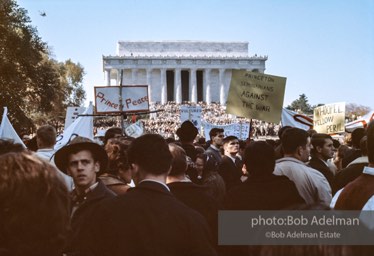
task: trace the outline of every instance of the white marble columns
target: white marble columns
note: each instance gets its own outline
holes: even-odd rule
[[[167,92],[166,75],[166,69],[161,69],[161,99],[161,104],[165,104],[167,101]]]
[[[182,94],[181,77],[181,69],[175,69],[174,72],[174,89],[175,95],[174,100],[175,98],[176,103],[181,103],[182,101]]]
[[[110,79],[111,71],[110,69],[106,69],[105,72],[105,82],[106,86],[110,86],[111,82],[111,77]]]
[[[205,95],[205,100],[207,104],[210,104],[212,102],[211,95],[211,81],[210,77],[211,73],[211,69],[205,69],[204,72],[203,90],[203,98]]]
[[[190,92],[190,100],[191,102],[196,103],[197,101],[197,91],[196,74],[196,69],[190,69],[190,86],[189,84]]]
[[[219,69],[219,80],[220,96],[220,103],[221,105],[225,105],[226,103],[226,99],[225,90],[224,81],[225,69]]]
[[[131,72],[131,77],[132,85],[136,85],[137,77],[137,69],[132,69]]]
[[[168,96],[167,73],[167,68],[158,68],[147,67],[142,70],[138,69],[125,69],[127,77],[123,77],[122,85],[134,85],[147,83],[148,87],[148,92],[149,102],[160,102],[164,105],[167,101],[170,98],[179,104],[182,103],[182,68],[174,68],[174,93],[173,97]],[[207,68],[203,70],[203,77],[202,86],[203,101],[209,104],[213,102],[220,102],[220,104],[225,105],[227,97],[227,89],[229,85],[226,84],[226,69],[224,68],[217,69]],[[187,100],[193,103],[197,103],[198,99],[198,93],[197,68],[188,68],[189,76],[189,86],[188,98]],[[113,70],[111,69],[105,69],[105,82],[106,86],[111,86],[111,75],[113,75]],[[121,68],[117,69],[114,69],[114,74],[116,74],[116,85],[120,85],[121,75]]]
[[[148,69],[150,68],[146,69],[146,79],[148,87],[148,95],[149,103],[154,102],[154,99],[152,97],[152,69]]]

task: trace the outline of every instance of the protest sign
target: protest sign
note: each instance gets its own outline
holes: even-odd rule
[[[126,135],[132,137],[137,138],[141,136],[144,132],[143,124],[139,121],[137,121],[137,122],[128,126],[125,130]]]
[[[206,122],[203,121],[202,124],[204,132],[204,137],[208,140],[210,139],[209,134],[210,130],[214,128],[219,128],[224,129],[224,133],[225,137],[230,136],[235,136],[241,140],[246,140],[248,137],[250,128],[250,124],[248,123],[237,123],[225,125],[221,125],[213,124]]]
[[[274,123],[279,123],[281,116],[286,82],[286,78],[265,74],[239,70],[233,70],[227,103],[227,107],[226,112],[238,116],[256,119]]]
[[[194,125],[196,128],[200,129],[201,125],[201,116],[202,110],[201,106],[194,106],[182,105],[180,108],[180,119],[181,123],[182,123],[187,120],[191,121]]]
[[[331,134],[343,132],[345,131],[345,102],[337,103],[328,104],[318,107],[314,108],[314,116],[313,120],[314,124],[314,129],[319,133],[324,133]]]
[[[96,113],[116,113],[121,112],[120,105],[120,99],[121,97],[120,88],[122,88],[122,98],[123,112],[134,112],[149,111],[148,86],[146,85],[136,85],[132,86],[123,86],[95,87],[95,103]]]

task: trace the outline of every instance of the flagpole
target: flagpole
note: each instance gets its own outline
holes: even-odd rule
[[[119,101],[120,105],[120,112],[121,116],[120,121],[121,119],[121,124],[122,136],[124,133],[124,118],[123,109],[122,92],[122,87],[123,73],[123,69],[121,69],[120,80],[119,91],[120,89],[120,97]]]

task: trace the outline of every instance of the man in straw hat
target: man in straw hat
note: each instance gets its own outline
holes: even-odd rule
[[[104,149],[99,145],[84,137],[77,136],[66,145],[56,152],[55,157],[55,164],[61,171],[71,176],[73,179],[75,187],[71,194],[72,203],[71,216],[71,232],[66,250],[66,255],[74,255],[79,254],[81,246],[86,243],[89,236],[87,234],[89,226],[94,224],[89,221],[90,217],[95,210],[100,201],[106,198],[114,197],[114,194],[97,178],[106,168],[108,162],[108,158]]]

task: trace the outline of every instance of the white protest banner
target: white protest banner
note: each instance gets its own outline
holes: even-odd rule
[[[250,128],[250,124],[248,123],[237,123],[225,125],[219,125],[213,124],[206,122],[203,121],[202,123],[204,131],[204,136],[206,140],[210,140],[209,133],[211,129],[215,128],[219,128],[224,129],[224,133],[225,137],[230,136],[235,136],[241,140],[246,140],[248,137]]]
[[[345,105],[344,101],[339,103],[333,103],[314,108],[314,116],[313,120],[314,124],[314,129],[319,133],[333,134],[336,133],[345,132]]]
[[[120,88],[122,88],[122,98],[123,112],[134,112],[149,111],[148,89],[148,85],[135,85],[133,86],[123,86],[95,87],[95,103],[96,113],[116,113],[121,112],[120,105],[120,100],[121,96],[120,92]]]
[[[75,119],[77,119],[79,114],[81,114],[85,111],[85,107],[67,107],[67,109],[65,121],[65,129],[71,124],[73,123]]]
[[[144,132],[143,125],[140,121],[135,122],[137,123],[132,124],[125,129],[125,131],[126,135],[132,137],[137,138],[141,136]]]
[[[227,105],[226,112],[237,116],[251,118],[268,122],[277,123],[281,120],[281,115],[285,90],[286,78],[266,74],[251,72],[243,70],[233,70],[229,92],[227,100]]]
[[[289,126],[299,128],[305,130],[313,129],[313,119],[305,115],[299,114],[293,111],[283,108],[282,112],[282,116],[281,123],[282,121],[282,126]]]
[[[0,127],[0,138],[13,140],[15,142],[13,143],[18,143],[22,145],[25,149],[26,147],[21,138],[20,138],[10,122],[10,121],[7,116],[8,111],[6,106],[5,108],[4,106],[4,110],[2,119]]]
[[[374,111],[371,111],[363,116],[357,120],[350,122],[345,125],[345,128],[347,132],[352,132],[357,128],[366,128],[369,123],[374,120]]]
[[[65,129],[63,133],[58,136],[57,135],[56,143],[54,148],[56,151],[67,144],[75,136],[80,136],[88,138],[92,140],[94,139],[93,130],[93,116],[79,116],[70,126]],[[83,114],[84,115],[92,115],[93,113],[93,106],[91,101],[89,106]]]
[[[196,106],[182,105],[180,108],[180,119],[181,123],[182,123],[187,120],[191,121],[194,125],[196,128],[200,129],[201,125],[201,116],[202,110],[201,106]]]

